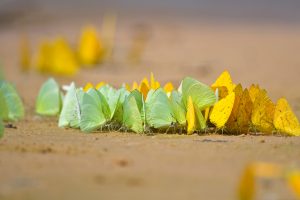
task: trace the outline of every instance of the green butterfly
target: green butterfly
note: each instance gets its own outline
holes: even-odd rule
[[[83,94],[81,106],[81,114],[80,129],[85,132],[91,132],[96,130],[102,127],[107,121],[104,115],[102,110],[101,97],[100,98],[101,93],[98,91],[94,89],[89,89],[88,92]]]
[[[143,122],[139,108],[135,96],[137,94],[132,92],[129,96],[126,97],[124,102],[123,105],[123,126],[124,126],[128,129],[133,131],[137,133],[141,133],[144,131]]]
[[[12,85],[5,81],[0,81],[0,94],[1,92],[0,99],[0,105],[1,103],[0,107],[5,109],[5,103],[8,113],[6,117],[6,111],[4,111],[3,118],[5,120],[10,120],[15,121],[20,119],[24,117],[24,109],[23,104],[16,90]]]
[[[62,104],[62,94],[61,94],[59,86],[56,81],[52,78],[50,78],[42,85],[37,98],[36,105],[36,113],[43,115],[54,116],[59,114],[61,110]]]
[[[0,118],[4,120],[9,120],[8,115],[9,113],[8,108],[5,97],[4,96],[2,92],[0,90],[0,112],[1,110],[0,114]]]
[[[188,77],[186,77],[182,82],[181,88],[182,92],[182,100],[185,107],[186,109],[187,105],[187,101],[189,96],[191,96],[194,103],[201,111],[213,105],[216,101],[216,97],[213,90],[208,86],[192,78]]]
[[[75,84],[72,82],[68,89],[68,90],[64,99],[63,104],[62,110],[60,114],[59,121],[59,127],[67,127],[78,128],[80,127],[81,113],[80,107],[82,100],[82,99],[84,92],[80,89],[76,89]]]
[[[149,126],[158,129],[166,129],[168,128],[175,123],[176,123],[173,112],[171,104],[166,94],[162,88],[160,88],[154,91],[150,90],[147,96],[147,98],[145,102],[146,117],[146,121]]]
[[[118,123],[122,124],[123,120],[123,105],[126,98],[126,97],[131,93],[124,88],[122,88],[117,91],[120,93],[118,101],[116,107],[113,119],[115,121]]]
[[[4,126],[2,121],[0,118],[0,138],[3,137],[4,133]]]
[[[186,125],[186,111],[182,102],[182,95],[177,91],[173,90],[170,95],[170,102],[172,110],[173,115],[176,120],[178,125],[181,127],[185,127]]]
[[[112,87],[108,85],[104,85],[106,86],[102,86],[99,90],[103,95],[105,99],[101,99],[105,102],[104,103],[108,105],[107,111],[108,110],[109,110],[109,114],[108,119],[111,120],[113,119],[118,105],[118,103],[120,96],[120,91],[115,89]]]

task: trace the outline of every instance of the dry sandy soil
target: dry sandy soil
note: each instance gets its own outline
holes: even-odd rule
[[[0,199],[139,199],[235,199],[237,184],[241,173],[246,164],[252,161],[268,161],[282,164],[286,166],[300,166],[300,138],[292,137],[243,135],[239,136],[203,135],[186,136],[161,134],[153,136],[149,136],[126,133],[106,133],[84,134],[76,130],[58,129],[56,118],[43,118],[34,114],[34,103],[39,87],[48,77],[32,72],[23,75],[18,69],[18,42],[21,34],[26,31],[35,47],[42,38],[50,38],[62,34],[74,43],[85,20],[61,20],[53,19],[48,21],[41,20],[31,24],[19,24],[6,26],[0,30],[0,55],[7,79],[15,84],[24,101],[27,113],[25,119],[14,124],[16,128],[6,128],[4,137],[0,141]],[[248,86],[252,83],[258,83],[267,90],[274,101],[281,96],[287,97],[299,117],[300,111],[299,76],[300,72],[299,52],[300,48],[300,26],[265,23],[231,23],[190,21],[171,19],[143,19],[123,18],[119,20],[114,61],[95,69],[83,70],[76,77],[68,78],[56,77],[62,85],[75,79],[77,85],[82,85],[88,81],[95,83],[104,80],[117,86],[124,82],[140,80],[152,70],[161,82],[172,81],[177,84],[184,76],[189,75],[209,84],[225,69],[230,71],[235,82]],[[126,59],[135,25],[141,23],[149,29],[150,37],[141,63],[136,66],[129,65]],[[269,195],[273,195],[271,199],[294,199],[288,188],[282,184],[275,191],[272,183]],[[258,200],[267,195],[262,189]],[[100,26],[99,21],[92,21],[96,26]]]

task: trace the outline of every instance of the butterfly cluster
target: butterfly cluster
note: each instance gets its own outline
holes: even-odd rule
[[[237,85],[232,82],[229,72],[225,71],[220,76],[211,86],[202,83],[190,77],[183,78],[179,87],[175,89],[172,83],[168,83],[162,88],[151,72],[150,81],[145,77],[140,83],[134,82],[131,87],[127,84],[123,84],[122,88],[117,89],[101,81],[95,88],[90,82],[84,88],[77,88],[73,82],[66,88],[67,92],[63,95],[58,85],[53,79],[49,79],[42,87],[39,95],[37,99],[36,108],[37,113],[45,115],[59,115],[59,127],[65,127],[78,128],[85,132],[90,132],[102,130],[109,131],[113,130],[124,131],[132,131],[138,133],[166,132],[171,133],[184,133],[189,134],[214,131],[231,134],[245,134],[249,132],[259,132],[263,134],[280,133],[298,136],[300,135],[300,125],[297,118],[284,98],[279,99],[276,105],[269,98],[266,91],[262,89],[257,85],[253,85],[248,89],[243,89],[240,84]]]
[[[23,70],[26,71],[32,67],[39,72],[57,75],[71,76],[76,74],[81,67],[92,67],[100,63],[109,58],[112,52],[114,37],[114,19],[108,19],[106,25],[104,37],[100,38],[96,29],[92,26],[84,27],[78,42],[77,41],[76,47],[71,45],[64,37],[58,37],[52,41],[46,40],[40,42],[36,55],[31,58],[30,44],[28,38],[24,36],[21,41],[20,48],[20,64]]]

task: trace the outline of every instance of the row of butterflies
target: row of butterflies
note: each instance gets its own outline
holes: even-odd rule
[[[188,77],[183,79],[178,89],[174,89],[172,83],[165,84],[165,87],[160,87],[160,83],[156,81],[152,73],[150,79],[144,78],[140,84],[134,83],[132,88],[125,84],[120,89],[116,89],[102,82],[95,87],[89,83],[83,88],[77,88],[73,82],[65,88],[67,91],[64,98],[59,86],[53,79],[49,79],[42,87],[38,96],[36,106],[36,112],[40,114],[49,115],[55,115],[59,113],[59,127],[64,127],[79,128],[85,132],[90,132],[102,130],[108,131],[112,130],[125,131],[132,131],[138,133],[167,132],[192,134],[196,132],[217,131],[232,134],[244,134],[250,132],[258,132],[264,134],[280,133],[288,135],[300,136],[300,125],[296,116],[292,111],[286,99],[282,98],[278,100],[276,106],[269,98],[266,91],[262,89],[257,85],[253,85],[248,89],[243,89],[240,84],[236,85],[232,82],[229,72],[225,71],[219,77],[211,86],[206,85],[192,78]]]

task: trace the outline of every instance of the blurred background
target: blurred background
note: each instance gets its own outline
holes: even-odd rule
[[[20,69],[20,40],[25,34],[28,38],[34,69],[34,59],[41,41],[58,37],[64,37],[75,49],[79,39],[82,28],[87,25],[93,25],[101,36],[105,16],[109,14],[116,16],[116,29],[114,35],[114,43],[112,60],[92,69],[82,69],[75,77],[60,77],[60,83],[68,83],[73,79],[80,85],[90,82],[95,84],[101,81],[106,81],[118,86],[125,82],[130,84],[134,80],[138,81],[153,71],[161,82],[172,81],[177,85],[184,76],[192,76],[208,84],[212,83],[223,70],[228,69],[233,77],[234,82],[241,83],[246,87],[253,83],[257,83],[268,90],[271,97],[275,100],[284,95],[290,100],[298,115],[300,111],[298,89],[298,75],[300,71],[300,60],[298,54],[300,47],[300,2],[292,0],[283,1],[277,0],[259,0],[249,1],[227,0],[188,0],[184,1],[176,0],[153,1],[139,0],[123,0],[105,1],[89,0],[85,1],[75,0],[1,0],[0,5],[0,57],[7,78],[13,81],[21,90],[28,86],[24,82],[30,85],[40,85],[49,75],[41,76],[34,72],[22,73]],[[137,57],[134,62],[129,58],[133,51],[139,51]],[[26,95],[25,99],[30,105],[33,101],[32,95]],[[37,93],[38,87],[33,87],[33,94]]]

